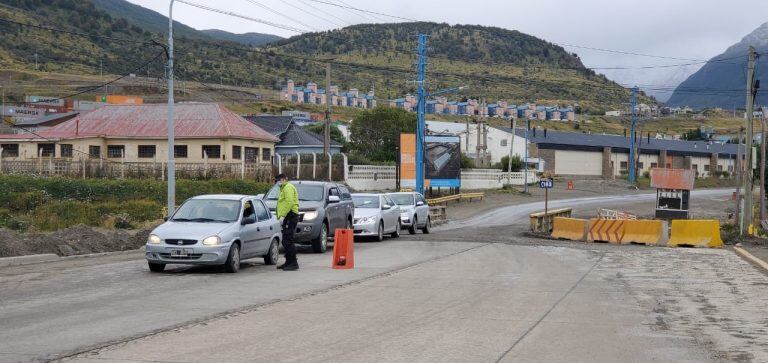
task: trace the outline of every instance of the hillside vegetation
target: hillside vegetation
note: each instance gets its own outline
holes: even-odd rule
[[[489,100],[506,99],[516,102],[534,101],[567,104],[579,102],[585,111],[617,107],[629,98],[628,91],[585,68],[577,56],[543,40],[518,32],[498,28],[430,23],[402,23],[398,24],[364,24],[327,32],[309,33],[276,42],[264,48],[253,48],[234,42],[213,39],[201,32],[181,27],[175,43],[176,73],[178,78],[235,85],[261,85],[276,89],[290,77],[299,83],[324,80],[325,65],[311,60],[319,56],[333,56],[337,62],[332,73],[334,81],[343,88],[375,89],[379,99],[395,98],[415,90],[413,64],[416,32],[430,33],[428,88],[432,90],[460,85],[470,86],[466,92],[455,97],[475,97]],[[34,54],[38,54],[38,70],[98,75],[102,61],[105,73],[118,74],[134,73],[156,77],[164,77],[164,59],[160,58],[137,71],[136,67],[162,52],[162,47],[90,37],[86,38],[0,22],[0,67],[7,70],[34,70]],[[23,23],[45,25],[70,31],[137,40],[153,40],[165,44],[160,14],[119,0],[0,0],[0,17]],[[348,63],[367,65],[363,67],[344,65]]]

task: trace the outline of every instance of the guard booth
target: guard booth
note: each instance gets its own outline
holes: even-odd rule
[[[659,219],[689,219],[689,204],[690,192],[694,187],[695,171],[690,169],[675,169],[655,168],[651,170],[651,187],[656,188],[657,192],[655,217]]]

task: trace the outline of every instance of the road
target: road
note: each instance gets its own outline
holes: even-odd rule
[[[768,361],[767,276],[727,250],[653,248],[531,240],[511,232],[495,236],[492,227],[453,229],[449,224],[436,234],[356,244],[356,269],[349,271],[330,270],[330,255],[300,254],[302,269],[296,273],[281,272],[258,261],[247,263],[238,275],[222,274],[217,269],[177,267],[161,275],[148,273],[140,254],[126,254],[0,269],[0,361],[17,361],[59,359],[85,361],[310,361],[333,360],[375,361],[720,361],[725,360]],[[518,221],[532,206],[523,206],[493,212]],[[638,196],[603,199],[598,203],[648,203]],[[567,202],[580,208],[594,209],[595,198]],[[723,191],[697,195],[713,199],[728,194]],[[482,239],[472,236],[484,228]]]

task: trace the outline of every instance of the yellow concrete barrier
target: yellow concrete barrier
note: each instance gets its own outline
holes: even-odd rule
[[[639,243],[649,245],[656,245],[661,241],[664,231],[663,226],[663,222],[659,220],[626,220],[623,227],[624,231],[621,241],[622,244]]]
[[[585,241],[588,221],[583,219],[566,218],[562,217],[555,217],[553,223],[553,228],[551,236],[553,238],[564,239],[576,241]]]
[[[670,238],[667,245],[671,247],[683,246],[706,247],[722,247],[723,245],[720,234],[720,226],[718,220],[672,220],[671,227]]]
[[[628,220],[598,219],[594,218],[589,220],[589,225],[588,242],[596,242],[594,241],[609,242],[615,244],[621,243],[624,231],[623,225]]]

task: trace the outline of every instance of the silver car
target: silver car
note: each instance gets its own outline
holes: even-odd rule
[[[279,245],[282,235],[279,221],[269,211],[262,201],[252,196],[238,195],[204,195],[187,199],[167,221],[153,230],[147,241],[145,255],[150,270],[154,272],[162,272],[167,264],[216,265],[223,265],[228,273],[238,272],[241,260],[263,257],[266,264],[272,265],[277,263],[279,255]]]
[[[354,235],[360,237],[373,237],[378,241],[382,241],[385,234],[389,234],[394,238],[399,237],[401,228],[400,209],[386,194],[352,194],[352,198],[355,206],[353,223],[354,227]]]
[[[408,229],[410,234],[415,234],[419,228],[426,234],[430,233],[431,227],[431,220],[429,214],[429,206],[421,193],[411,192],[402,192],[400,193],[391,193],[387,195],[400,207],[401,215],[402,227]]]

